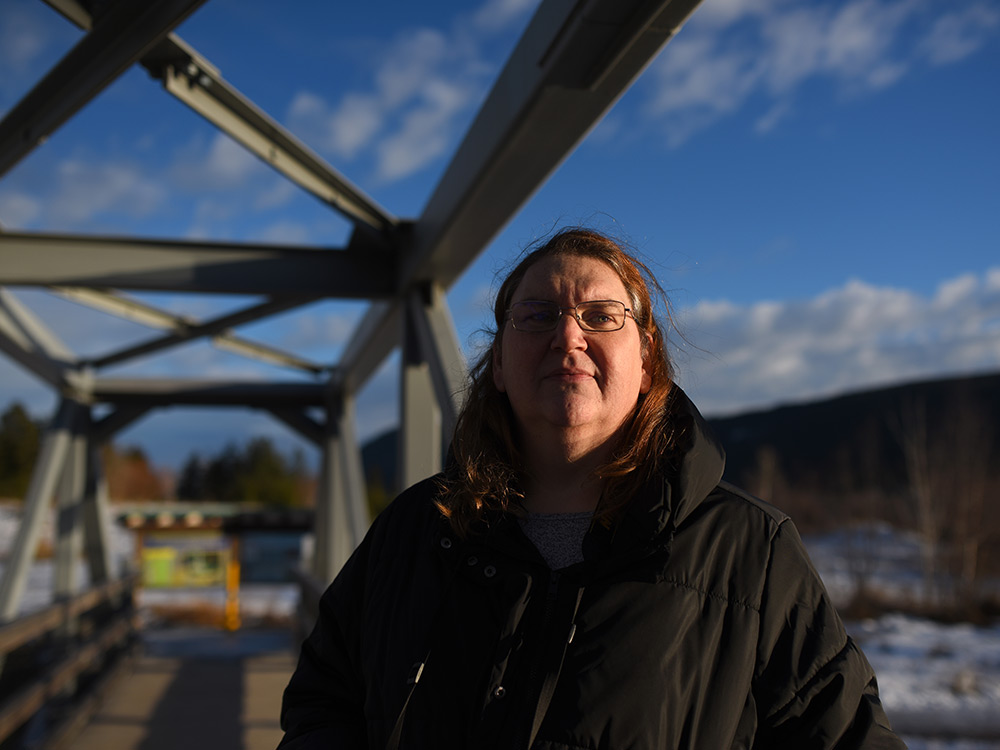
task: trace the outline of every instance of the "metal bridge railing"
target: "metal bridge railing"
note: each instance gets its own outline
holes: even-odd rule
[[[133,596],[138,579],[137,575],[105,584],[0,626],[0,655],[3,667],[0,677],[0,746],[44,744],[46,748],[65,746],[89,717],[106,684],[127,664],[137,642],[138,621]],[[22,743],[13,738],[18,733],[24,738]]]

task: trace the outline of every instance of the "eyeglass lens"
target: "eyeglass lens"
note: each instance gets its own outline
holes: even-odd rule
[[[624,303],[612,300],[587,301],[570,308],[560,308],[555,302],[535,301],[528,300],[514,304],[510,309],[512,323],[517,330],[541,332],[555,329],[561,314],[575,311],[577,320],[583,330],[600,332],[620,330],[624,325],[626,309]]]

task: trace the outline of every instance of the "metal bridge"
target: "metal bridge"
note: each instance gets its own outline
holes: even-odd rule
[[[355,413],[355,396],[393,349],[401,349],[399,481],[403,486],[439,470],[455,419],[466,367],[443,294],[583,138],[692,13],[700,0],[542,0],[419,217],[403,219],[383,208],[224,79],[214,66],[173,31],[206,0],[43,0],[86,34],[0,122],[0,178],[132,65],[142,65],[164,89],[287,178],[351,222],[353,229],[346,246],[326,248],[0,231],[0,350],[59,394],[24,503],[22,520],[0,581],[0,619],[9,638],[0,637],[10,677],[16,650],[55,639],[78,668],[58,673],[27,669],[0,710],[0,732],[5,738],[75,687],[127,638],[128,608],[109,555],[106,492],[98,459],[100,446],[127,426],[161,408],[171,406],[242,406],[266,411],[318,447],[323,458],[316,507],[316,549],[309,573],[316,587],[331,579],[361,538],[368,524]],[[322,382],[260,382],[106,377],[105,368],[201,338],[278,363],[322,374]],[[238,336],[236,328],[325,299],[364,299],[371,303],[336,364],[319,366],[298,355]],[[124,344],[95,358],[81,358],[6,287],[38,287],[127,318],[153,320],[167,332],[138,344]],[[16,620],[44,518],[54,507],[58,515],[53,586],[54,614],[29,622]],[[258,295],[263,301],[205,321],[166,312],[125,296],[127,291]],[[78,559],[88,566],[92,591],[79,592]],[[30,693],[37,697],[12,713],[10,701]],[[86,616],[105,607],[126,617]]]

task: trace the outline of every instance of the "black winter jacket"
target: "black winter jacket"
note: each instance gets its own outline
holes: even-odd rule
[[[634,499],[613,530],[595,524],[584,541],[585,562],[553,573],[512,518],[498,518],[485,533],[463,542],[453,534],[432,503],[438,487],[433,477],[408,489],[374,522],[369,534],[321,599],[319,621],[302,649],[299,664],[285,692],[282,714],[284,750],[383,748],[400,720],[402,748],[528,748],[547,750],[789,748],[904,748],[891,729],[879,702],[873,669],[845,632],[789,518],[770,506],[720,481],[724,457],[692,406],[692,442],[677,470]]]

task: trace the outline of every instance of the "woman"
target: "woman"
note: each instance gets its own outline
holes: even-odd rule
[[[322,598],[320,615],[285,694],[282,717],[287,748],[900,748],[882,710],[872,669],[845,632],[786,515],[721,481],[725,457],[696,410],[675,384],[648,289],[661,291],[646,268],[605,236],[589,230],[564,230],[524,258],[503,283],[496,298],[494,346],[474,365],[447,472],[409,488],[376,520],[368,536]]]

